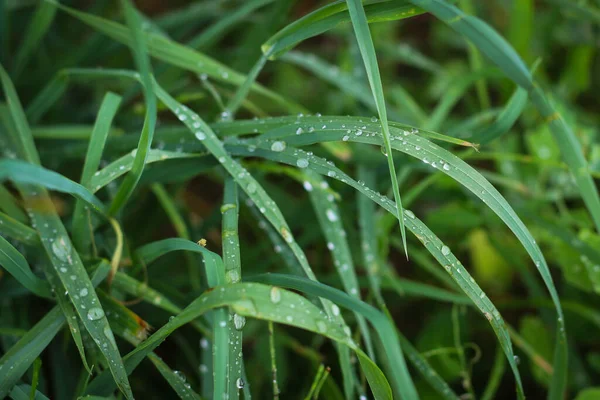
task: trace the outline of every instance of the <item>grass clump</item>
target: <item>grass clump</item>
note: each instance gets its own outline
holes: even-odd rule
[[[600,10],[594,2],[475,1],[409,0],[312,2],[223,0],[161,4],[101,1],[86,8],[76,2],[46,0],[32,3],[0,2],[0,310],[0,398],[204,398],[393,399],[594,398],[600,372],[598,297],[600,290],[600,201],[595,181],[600,174],[597,103],[595,99],[597,52],[592,32],[597,32]]]

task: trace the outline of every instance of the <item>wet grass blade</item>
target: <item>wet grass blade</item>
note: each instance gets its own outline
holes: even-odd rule
[[[263,275],[253,276],[250,280],[263,283],[272,284],[299,291],[316,296],[326,298],[338,305],[363,315],[373,326],[378,334],[379,340],[384,347],[387,355],[388,361],[391,365],[394,372],[393,377],[397,392],[404,398],[418,398],[417,394],[408,371],[399,343],[396,339],[395,329],[387,317],[376,309],[358,299],[332,287],[300,277],[280,274],[265,274]]]
[[[238,232],[239,204],[237,186],[233,178],[228,176],[225,180],[223,203],[221,207],[222,221],[222,237],[223,259],[225,274],[225,283],[232,284],[241,281],[242,274],[241,265],[240,246]],[[228,382],[227,391],[229,399],[238,399],[240,389],[245,385],[242,376],[242,369],[244,364],[242,343],[243,339],[242,331],[245,325],[245,317],[230,312],[227,326],[229,333],[229,347]]]
[[[3,398],[8,395],[13,387],[26,372],[34,361],[48,345],[65,323],[65,319],[59,307],[55,307],[49,312],[0,358],[0,397]]]
[[[81,196],[85,200],[90,200],[95,208],[103,209],[103,205],[81,186],[52,171],[48,171],[35,164],[39,164],[39,159],[26,118],[13,86],[3,70],[0,66],[0,75],[17,132],[13,135],[17,140],[16,152],[31,164],[15,160],[1,160],[0,176],[4,175],[12,178],[16,175],[25,180],[31,180],[32,184],[20,182],[16,185],[28,211],[32,224],[38,232],[45,251],[51,262],[46,268],[54,268],[54,272],[60,277],[61,287],[53,287],[54,291],[66,291],[82,323],[108,362],[110,371],[119,388],[128,400],[133,397],[123,363],[112,332],[101,307],[93,286],[78,253],[74,251],[69,237],[45,188],[32,181],[39,178],[40,171],[47,173],[49,179],[53,179],[57,189],[66,188]],[[26,168],[38,169],[32,177],[32,171]],[[18,168],[10,162],[21,163]]]
[[[341,220],[341,213],[338,207],[326,181],[320,175],[309,170],[305,172],[306,179],[303,184],[309,195],[320,226],[327,242],[327,247],[333,259],[336,269],[346,293],[360,300],[361,298],[359,290],[355,267],[346,237],[346,232]],[[369,355],[371,359],[375,360],[374,355],[374,350],[369,330],[363,316],[357,315],[358,325]]]
[[[314,11],[288,25],[271,37],[261,46],[264,54],[269,54],[271,58],[277,57],[294,47],[299,43],[307,39],[318,35],[336,27],[340,24],[352,20],[345,0],[338,0]],[[413,6],[407,1],[383,1],[364,5],[367,21],[372,23],[377,22],[409,18],[416,15],[422,14],[423,10]]]
[[[173,371],[167,364],[162,361],[163,360],[152,352],[148,357],[163,377],[168,382],[172,389],[176,392],[180,399],[188,399],[201,400],[201,397],[193,390],[191,388],[190,384],[185,381],[182,377]]]
[[[84,165],[80,182],[82,186],[91,189],[91,179],[97,170],[101,160],[106,140],[108,136],[112,121],[115,116],[121,101],[121,97],[115,94],[108,92],[104,97],[100,107],[92,133],[85,158]],[[85,254],[88,253],[91,242],[92,233],[89,213],[82,202],[77,201],[73,215],[72,228],[74,243],[77,249]]]
[[[37,277],[31,270],[28,263],[18,250],[13,247],[7,240],[0,236],[0,265],[25,287],[36,295],[47,298],[52,298],[52,296],[49,283]]]
[[[218,287],[204,294],[185,308],[183,312],[171,320],[125,357],[127,369],[130,372],[173,331],[215,308],[229,306],[237,314],[247,317],[267,320],[304,329],[327,337],[342,345],[355,351],[371,388],[376,399],[392,399],[391,390],[385,377],[381,371],[357,346],[338,324],[331,320],[319,309],[301,296],[283,289],[254,283],[240,283],[236,284]],[[91,383],[88,389],[91,393],[110,392],[110,380],[106,374],[102,374]]]
[[[129,0],[122,0],[122,4],[129,29],[132,36],[132,45],[133,57],[138,70],[142,86],[145,105],[145,118],[131,171],[127,175],[121,184],[113,200],[109,209],[109,214],[114,215],[120,211],[124,206],[133,192],[140,178],[146,164],[146,161],[153,137],[156,123],[157,111],[156,97],[153,91],[152,74],[150,62],[147,54],[146,43],[142,32],[140,16],[132,5]]]
[[[382,131],[383,143],[388,164],[393,193],[398,212],[398,215],[402,215],[402,206],[390,141],[390,136],[382,83],[374,47],[366,15],[362,4],[360,0],[347,0],[348,9],[368,78],[378,111]],[[403,220],[399,219],[400,230],[407,258],[408,258],[408,250],[406,242],[406,234]]]

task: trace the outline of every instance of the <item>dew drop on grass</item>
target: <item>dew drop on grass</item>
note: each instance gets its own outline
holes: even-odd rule
[[[209,344],[207,339],[206,338],[202,338],[200,341],[200,347],[203,349],[207,349]]]
[[[235,283],[239,281],[240,279],[240,275],[238,271],[234,269],[227,271],[226,276],[227,280],[231,283]]]
[[[342,138],[342,142],[343,141],[345,142],[349,140],[349,136],[348,135],[344,135]]]
[[[270,299],[272,302],[276,304],[280,302],[281,300],[281,292],[278,287],[273,287],[270,291]]]
[[[308,167],[309,163],[309,161],[308,160],[304,158],[301,158],[297,160],[296,165],[301,168],[304,168]]]
[[[316,325],[318,332],[323,333],[325,333],[327,330],[327,326],[325,322],[320,320],[318,321],[317,321]]]
[[[236,383],[236,387],[239,389],[243,389],[245,385],[245,383],[242,378],[237,378]]]
[[[450,169],[450,168],[449,164],[444,164],[443,167],[444,170],[449,171]]]
[[[340,310],[338,306],[334,304],[331,307],[332,312],[334,316],[339,316],[340,314]]]
[[[309,192],[313,190],[312,184],[310,182],[306,181],[304,181],[303,184],[304,189]]]
[[[187,379],[186,378],[185,374],[183,372],[175,370],[174,373],[182,382],[186,382]]]
[[[88,295],[88,289],[86,288],[84,288],[80,290],[79,295],[82,297],[84,297]]]
[[[451,252],[449,247],[445,245],[441,247],[441,253],[445,256],[449,255],[450,253]]]
[[[95,307],[93,308],[92,308],[88,311],[87,316],[88,319],[93,321],[101,319],[103,316],[104,318],[104,312],[101,308]]]
[[[61,261],[66,262],[70,259],[70,246],[64,236],[60,236],[59,238],[53,241],[51,247],[53,252],[55,256],[61,260]]]
[[[404,214],[410,218],[410,219],[414,219],[415,217],[414,213],[411,211],[407,209],[405,209],[404,212]]]
[[[205,133],[201,131],[197,131],[196,133],[195,131],[195,136],[198,140],[202,141],[206,139],[206,135]]]
[[[246,321],[246,319],[244,316],[238,315],[237,313],[233,315],[233,320],[235,328],[239,331],[243,329],[245,325]]]
[[[257,185],[253,182],[251,182],[247,187],[247,192],[250,194],[252,194],[256,192],[257,190]]]
[[[338,220],[338,217],[336,213],[331,209],[327,209],[326,211],[326,215],[328,219],[330,222],[334,222]]]
[[[330,242],[327,243],[327,248],[331,251],[332,251],[336,248],[335,247],[334,243]]]
[[[276,152],[280,152],[286,149],[286,142],[282,141],[274,141],[271,146],[271,150]]]

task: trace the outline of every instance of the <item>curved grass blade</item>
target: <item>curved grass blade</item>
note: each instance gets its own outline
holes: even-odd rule
[[[270,38],[261,46],[264,54],[269,54],[272,59],[284,53],[306,39],[316,36],[329,30],[334,28],[341,23],[350,21],[351,20],[345,0],[338,0],[310,13],[288,25]],[[374,4],[364,4],[367,21],[370,23],[408,18],[416,15],[423,14],[422,10],[412,5],[407,1],[385,1],[381,2],[371,2]]]
[[[435,235],[410,212],[404,214],[409,227],[424,244],[428,250],[451,274],[454,279],[486,317],[491,324],[502,345],[517,382],[517,389],[520,397],[523,394],[519,372],[513,357],[513,352],[509,336],[504,327],[500,314],[460,263],[452,254],[449,248],[442,243]],[[275,159],[273,160],[293,164],[300,157],[307,157],[311,166],[316,172],[333,177],[357,189],[395,215],[395,205],[388,199],[357,183],[337,168],[315,156],[308,156],[304,151],[287,149],[277,153],[266,151],[268,147],[258,144],[252,155]],[[528,251],[543,275],[541,260],[544,260],[539,249],[512,209],[511,209],[499,193],[492,199],[506,206],[497,211],[501,217],[519,238]],[[475,181],[479,187],[477,195],[482,196],[488,206],[496,210],[493,200],[485,196],[487,190],[490,194],[498,192],[484,179],[480,180],[472,178],[477,176],[477,172],[473,170],[469,174],[474,181],[465,181],[463,175],[451,174],[457,180],[471,190],[475,190],[472,185]],[[414,147],[407,146],[412,139],[410,134],[404,136],[406,143],[395,147],[414,156],[423,157],[420,146],[427,150],[429,146],[436,146],[431,143],[424,145],[427,141],[421,138],[414,138],[418,147],[417,154],[411,154]],[[436,150],[437,157],[452,156],[443,160],[453,165],[448,169],[444,168],[442,164],[437,167],[448,173],[454,169],[471,169],[459,159],[443,150],[439,152]],[[370,138],[361,136],[359,141],[369,142]],[[320,131],[318,141],[326,140]],[[550,293],[555,293],[554,286],[549,286]],[[459,270],[454,274],[453,265]],[[235,153],[240,149],[231,149]],[[559,308],[560,315],[562,321],[562,312]],[[307,135],[301,140],[305,142]],[[345,130],[340,134],[346,134]],[[240,153],[244,153],[245,147]],[[271,157],[266,155],[270,153]]]
[[[181,313],[162,327],[125,357],[127,369],[130,372],[153,350],[168,336],[175,330],[210,310],[219,307],[230,306],[235,313],[247,317],[256,318],[297,327],[325,336],[355,351],[367,378],[376,399],[392,399],[391,390],[383,373],[356,345],[338,324],[328,318],[321,310],[299,295],[279,288],[253,283],[239,283],[234,285],[221,286],[207,292],[193,302]],[[102,374],[91,383],[88,390],[93,393],[97,391],[106,392],[110,390],[110,381],[106,374]]]
[[[47,298],[52,298],[52,294],[48,282],[45,281],[37,277],[31,270],[26,260],[7,240],[0,236],[0,266],[10,273],[16,280],[33,293],[39,296]]]
[[[85,202],[101,214],[105,214],[105,208],[102,202],[91,193],[84,187],[55,172],[33,164],[19,160],[7,159],[2,159],[0,162],[0,181],[9,180],[16,183],[24,184],[39,185],[48,189],[70,194]]]
[[[169,252],[177,250],[185,250],[203,253],[208,286],[213,287],[225,284],[225,273],[223,262],[220,257],[203,246],[184,239],[173,238],[151,243],[142,247],[136,251],[136,256],[146,263],[150,263],[157,258]],[[216,398],[227,392],[227,375],[230,351],[228,325],[228,313],[225,308],[221,308],[213,312],[213,339],[212,343],[213,353],[213,396]]]
[[[565,161],[574,177],[582,197],[599,233],[600,231],[600,197],[588,170],[587,163],[579,143],[574,133],[551,104],[539,85],[533,81],[531,75],[516,52],[505,40],[483,21],[471,16],[467,16],[454,6],[448,4],[441,0],[409,0],[414,4],[426,10],[472,41],[474,45],[503,71],[509,78],[529,92],[532,101],[540,113],[546,120]],[[557,400],[563,397],[566,386],[567,374],[567,351],[566,334],[558,297],[552,284],[544,261],[542,276],[550,292],[558,313],[557,336],[554,358],[554,376],[550,384],[549,398]]]
[[[347,0],[348,9],[369,82],[381,122],[383,142],[388,163],[393,194],[397,208],[398,215],[402,215],[402,206],[390,141],[390,136],[382,83],[375,51],[364,8],[360,0]],[[405,251],[408,259],[408,250],[406,242],[406,234],[403,220],[399,219],[400,229]],[[409,397],[417,397],[415,392]]]
[[[404,398],[412,393],[418,399],[415,388],[409,389],[413,386],[399,343],[394,339],[396,335],[394,327],[386,316],[373,307],[356,298],[336,289],[323,284],[300,277],[280,274],[265,274],[251,277],[251,281],[276,285],[291,289],[298,290],[305,293],[325,298],[343,307],[363,315],[374,327],[385,350],[388,360],[394,372],[393,379],[396,385],[396,389]]]
[[[131,171],[127,175],[121,184],[113,200],[109,209],[109,215],[114,215],[125,205],[139,181],[146,163],[148,152],[152,143],[156,123],[157,111],[156,97],[152,89],[153,88],[151,65],[147,54],[146,43],[142,31],[140,17],[139,15],[129,0],[122,0],[122,5],[132,39],[132,45],[134,60],[138,70],[142,87],[146,112],[143,126]]]
[[[93,175],[99,167],[105,144],[113,120],[121,101],[121,97],[108,91],[105,95],[101,104],[92,133],[85,158],[84,165],[80,182],[82,186],[91,189],[91,180]],[[87,255],[91,242],[91,238],[92,232],[88,221],[89,215],[86,211],[83,203],[78,201],[73,212],[72,231],[74,240],[74,244],[77,249]]]
[[[65,318],[57,305],[49,312],[0,358],[0,399],[8,395],[13,387],[26,372],[34,361],[48,345],[61,328],[65,322]]]
[[[135,150],[131,153],[129,153],[114,161],[102,169],[96,172],[91,179],[89,184],[90,190],[94,193],[98,191],[113,181],[131,170],[135,161]],[[153,149],[149,149],[145,162],[148,164],[169,160],[201,157],[201,154],[196,154],[182,153],[174,151],[169,151]]]
[[[39,237],[37,236],[37,232],[26,225],[16,220],[1,212],[0,213],[0,234],[5,235],[24,244],[31,245],[35,245],[39,244]]]
[[[518,87],[512,95],[504,108],[492,124],[474,135],[474,137],[480,144],[486,144],[496,139],[503,134],[510,130],[521,114],[527,102],[528,95],[526,90]]]

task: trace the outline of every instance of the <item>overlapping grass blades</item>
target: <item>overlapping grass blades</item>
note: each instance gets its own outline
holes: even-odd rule
[[[366,15],[361,0],[347,0],[348,9],[368,79],[378,112],[381,123],[383,142],[388,163],[393,195],[395,200],[398,215],[402,215],[402,205],[392,151],[386,106],[384,98],[383,88],[377,59]],[[406,240],[406,234],[403,220],[399,219],[400,230],[406,254],[408,258],[408,250]]]
[[[544,92],[534,80],[521,59],[511,46],[494,30],[484,22],[475,17],[466,15],[457,8],[441,0],[409,0],[414,4],[428,11],[457,31],[465,36],[512,80],[528,92],[534,105],[545,119],[579,188],[582,197],[594,221],[597,231],[600,231],[600,197],[587,168],[587,164],[580,145],[574,133],[551,104]],[[544,260],[542,275],[558,311],[557,338],[554,360],[554,375],[550,389],[549,398],[558,399],[562,397],[566,386],[567,363],[566,333],[558,296],[548,272]]]

